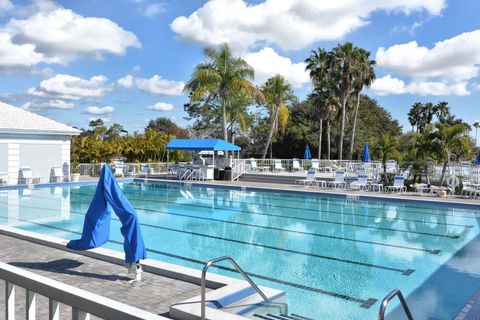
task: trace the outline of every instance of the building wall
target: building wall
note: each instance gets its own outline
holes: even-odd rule
[[[70,136],[58,136],[52,135],[48,136],[36,135],[0,135],[0,171],[6,170],[9,174],[9,184],[16,184],[18,181],[18,172],[20,167],[24,166],[28,166],[32,168],[33,177],[41,177],[43,182],[49,182],[50,178],[50,171],[53,166],[62,166],[66,164],[70,166]],[[2,164],[6,164],[6,168],[2,168]]]

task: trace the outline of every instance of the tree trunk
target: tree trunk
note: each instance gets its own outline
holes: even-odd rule
[[[358,91],[357,94],[356,108],[355,109],[354,120],[353,124],[351,141],[350,143],[349,160],[352,160],[355,137],[356,127],[358,113],[360,100],[360,91]]]
[[[266,146],[262,155],[262,159],[265,159],[268,149],[272,142],[274,129],[275,129],[276,121],[279,108],[276,105],[275,110],[273,120],[270,131]]]
[[[344,132],[345,128],[346,110],[347,94],[343,94],[345,95],[342,95],[342,102],[341,100],[342,106],[342,116],[340,132],[339,144],[338,151],[338,160],[342,160],[343,158],[343,150]]]
[[[319,161],[321,158],[322,141],[323,125],[323,120],[321,117],[320,121],[319,132],[319,139],[318,156]]]
[[[228,142],[227,122],[226,106],[227,102],[227,101],[226,97],[223,97],[222,100],[222,116],[223,134],[223,139]]]
[[[331,121],[327,120],[327,159],[330,160],[331,158],[331,129],[330,122]]]
[[[442,173],[440,179],[440,185],[443,185],[446,171],[449,163],[450,156],[450,152],[447,152],[447,158],[444,162],[442,170]]]

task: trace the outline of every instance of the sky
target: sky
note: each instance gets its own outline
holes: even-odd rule
[[[243,57],[256,71],[254,82],[260,85],[271,76],[281,74],[289,81],[300,99],[307,95],[311,86],[304,62],[312,50],[319,48],[329,49],[347,41],[368,50],[376,61],[377,80],[364,92],[374,98],[409,130],[407,114],[413,102],[448,102],[454,114],[470,123],[480,118],[480,0],[258,0],[254,1],[234,0],[113,0],[73,0],[55,1],[45,0],[23,1],[0,0],[0,101],[25,109],[80,128],[86,128],[90,120],[101,118],[108,124],[120,123],[130,132],[143,129],[150,119],[168,117],[183,126],[187,126],[183,105],[189,98],[182,92],[196,65],[204,59],[201,48],[228,43],[237,55]]]

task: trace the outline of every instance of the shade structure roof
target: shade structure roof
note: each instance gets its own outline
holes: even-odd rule
[[[241,149],[240,147],[233,144],[227,142],[221,139],[172,139],[167,145],[167,150],[196,150],[201,151],[205,150],[220,151],[240,151]]]

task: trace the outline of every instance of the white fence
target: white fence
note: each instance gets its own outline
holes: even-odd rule
[[[99,176],[102,166],[106,163],[97,163],[93,164],[87,163],[82,163],[78,165],[78,169],[81,175]],[[123,163],[124,167],[123,171],[125,175],[137,175],[141,173],[141,163]],[[158,173],[167,173],[167,163],[165,162],[163,163],[149,163],[151,173],[155,174]]]
[[[70,306],[72,310],[72,319],[77,320],[85,320],[90,319],[90,314],[105,319],[117,319],[121,320],[134,319],[138,319],[165,320],[165,318],[125,304],[59,282],[21,269],[17,267],[0,262],[0,279],[5,280],[5,320],[11,320],[15,319],[16,309],[15,292],[17,286],[26,289],[26,299],[25,303],[26,319],[32,320],[36,319],[36,306],[37,295],[41,295],[48,298],[49,319],[54,320],[60,319],[60,304]]]

